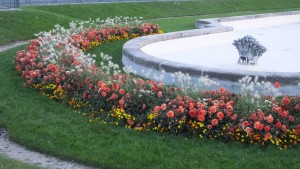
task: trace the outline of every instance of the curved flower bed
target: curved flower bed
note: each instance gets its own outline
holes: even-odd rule
[[[102,21],[74,22],[70,23],[70,28],[66,29],[58,25],[51,31],[38,34],[38,38],[30,42],[26,50],[17,52],[15,60],[16,68],[25,80],[24,86],[33,86],[42,94],[81,111],[85,115],[100,119],[110,123],[123,126],[137,130],[149,130],[179,134],[183,133],[214,139],[229,141],[235,140],[249,144],[276,145],[281,149],[296,146],[300,141],[299,135],[300,131],[299,119],[300,111],[300,97],[292,97],[286,96],[279,98],[268,96],[259,97],[261,105],[252,106],[255,101],[255,97],[251,98],[249,103],[248,97],[231,93],[222,87],[218,90],[207,91],[203,90],[198,91],[172,86],[167,86],[162,83],[151,80],[144,80],[127,73],[122,73],[117,66],[110,61],[111,57],[101,54],[100,66],[95,65],[94,56],[84,54],[83,51],[108,41],[112,41],[157,33],[161,32],[158,25],[150,23],[142,23],[134,18],[115,18]],[[275,88],[280,86],[277,82]]]

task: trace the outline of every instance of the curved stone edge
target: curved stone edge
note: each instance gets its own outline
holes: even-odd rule
[[[137,38],[129,41],[124,44],[122,54],[122,63],[126,66],[131,66],[135,70],[138,75],[142,75],[141,69],[152,70],[157,72],[163,70],[168,73],[173,73],[178,72],[187,73],[191,76],[197,77],[202,76],[208,75],[210,78],[215,79],[214,78],[226,81],[236,82],[240,79],[245,76],[259,76],[261,80],[272,82],[270,83],[278,82],[287,87],[287,90],[291,90],[293,87],[291,86],[296,86],[300,79],[300,72],[267,72],[243,71],[235,72],[220,68],[215,68],[185,64],[166,60],[155,57],[148,54],[142,51],[141,48],[151,43],[194,36],[199,36],[209,34],[227,32],[233,31],[233,27],[222,26],[220,22],[229,21],[249,19],[269,17],[287,15],[300,14],[300,11],[291,11],[287,12],[269,13],[264,14],[241,16],[220,18],[204,19],[200,19],[196,21],[196,27],[201,29],[188,30],[184,31],[175,32],[146,36]],[[286,93],[290,93],[293,94],[293,90]],[[164,80],[167,81],[171,80]]]

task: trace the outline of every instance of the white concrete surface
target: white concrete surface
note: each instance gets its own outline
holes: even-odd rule
[[[165,41],[157,42],[144,46],[141,50],[148,54],[162,59],[189,64],[209,67],[224,68],[233,71],[245,70],[271,72],[300,72],[300,47],[299,43],[300,37],[300,14],[296,15],[291,15],[254,19],[242,20],[226,22],[222,22],[222,25],[234,27],[234,32],[219,33]],[[239,57],[236,49],[232,44],[233,40],[243,37],[247,35],[250,35],[257,39],[262,45],[266,47],[268,51],[262,55],[258,62],[258,64],[254,66],[239,65],[237,62]]]

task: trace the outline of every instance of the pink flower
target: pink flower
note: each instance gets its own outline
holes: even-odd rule
[[[154,109],[154,113],[158,113],[156,112],[160,111],[161,107],[157,106],[155,106]]]
[[[166,110],[167,107],[165,103],[161,105],[161,109],[164,110]]]
[[[218,124],[218,120],[216,119],[212,119],[211,122],[212,125],[215,126]]]
[[[282,129],[285,133],[287,129],[286,125],[282,125],[281,129]]]
[[[162,97],[162,92],[160,90],[157,94],[158,97]]]
[[[208,124],[210,125],[207,125],[208,130],[209,129],[212,129],[212,125]]]
[[[215,113],[217,111],[217,107],[215,106],[211,106],[209,109],[211,113]]]
[[[167,117],[172,118],[174,117],[174,112],[172,111],[168,111],[167,113]]]
[[[231,117],[231,121],[232,119],[233,121],[237,119],[237,114],[233,114]]]
[[[58,79],[57,77],[55,80],[56,83],[59,83],[60,81],[59,77]]]
[[[269,126],[265,126],[265,131],[270,131],[270,126],[268,125]]]
[[[272,115],[270,113],[270,115],[266,117],[267,122],[269,123],[273,123],[274,119]]]
[[[248,127],[249,126],[249,122],[248,121],[244,121],[243,123],[244,127]]]
[[[224,116],[223,112],[218,112],[217,114],[217,118],[218,117],[220,121],[224,118]]]
[[[280,121],[279,120],[276,124],[276,128],[281,128],[282,125]]]
[[[294,117],[293,116],[289,116],[289,121],[293,122],[294,121]]]
[[[287,117],[288,113],[287,109],[285,112],[284,110],[281,114],[282,117]]]

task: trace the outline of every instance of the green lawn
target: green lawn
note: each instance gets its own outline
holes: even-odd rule
[[[0,156],[0,168],[3,169],[40,169],[42,168],[31,165],[26,164],[13,160],[10,159],[1,155]]]
[[[82,117],[82,113],[70,109],[59,103],[42,96],[32,89],[22,87],[23,80],[15,70],[12,62],[15,52],[25,48],[22,46],[0,53],[0,127],[5,127],[8,131],[11,139],[31,149],[88,165],[104,168],[243,168],[298,168],[300,152],[298,148],[281,151],[275,147],[263,148],[259,146],[236,143],[225,143],[216,141],[202,140],[188,136],[173,136],[165,133],[139,132],[97,121],[90,122],[90,117]],[[174,3],[170,2],[156,3],[131,3],[109,4],[75,5],[59,6],[48,6],[26,7],[21,11],[0,12],[0,44],[32,38],[34,33],[51,29],[57,23],[65,25],[73,19],[85,20],[91,18],[121,15],[138,16],[143,16],[147,19],[151,19],[175,16],[178,18],[157,19],[153,22],[160,24],[164,31],[171,31],[193,29],[195,20],[199,18],[227,16],[300,9],[300,0],[288,0],[284,1],[274,0],[201,0],[194,2],[186,2]],[[125,41],[104,44],[87,52],[99,54],[100,50],[111,55],[117,63],[120,63],[122,45]],[[0,157],[0,169],[2,164]]]

